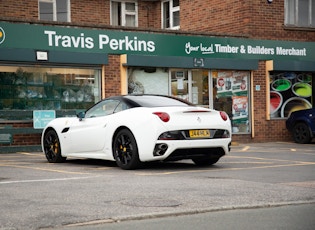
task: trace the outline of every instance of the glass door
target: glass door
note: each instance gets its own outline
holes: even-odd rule
[[[231,120],[233,133],[249,133],[250,131],[250,78],[250,71],[239,71],[223,70],[221,71],[211,71],[211,76],[213,80],[213,104],[214,109],[219,110],[225,111],[229,116]]]
[[[211,99],[209,97],[209,90],[213,87],[210,85],[209,87],[209,70],[171,70],[170,75],[171,95],[188,101],[194,104],[199,105],[205,107],[209,107]]]
[[[191,87],[191,102],[194,104],[199,105],[205,107],[209,107],[209,71],[207,70],[192,70],[191,73],[192,82]]]

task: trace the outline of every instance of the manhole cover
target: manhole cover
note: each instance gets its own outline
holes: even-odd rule
[[[151,199],[145,198],[138,198],[131,200],[122,202],[124,205],[142,207],[175,207],[181,205],[181,203],[175,200],[166,199],[158,198],[149,198]]]

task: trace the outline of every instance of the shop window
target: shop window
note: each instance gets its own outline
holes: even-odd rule
[[[111,25],[118,26],[138,27],[138,7],[137,2],[127,1],[111,1]]]
[[[38,1],[39,5],[39,18],[40,20],[53,21],[66,22],[70,22],[70,0],[40,0]]]
[[[314,82],[312,82],[315,76],[315,73],[301,72],[282,72],[274,71],[270,73],[269,77],[270,87],[270,118],[286,118],[294,111],[305,109],[312,108],[313,90],[313,86]]]
[[[315,1],[313,0],[286,0],[285,3],[285,25],[289,26],[304,27],[308,27],[315,28]]]
[[[172,70],[171,73],[171,95],[182,99],[184,100],[191,101],[189,95],[190,94],[189,89],[190,88],[189,86],[190,80],[188,74],[189,72],[186,70]]]
[[[169,0],[165,1],[162,1],[162,28],[167,29],[179,29],[180,27],[180,9],[179,0]]]
[[[188,101],[196,105],[207,107],[209,107],[209,71],[205,70],[191,70],[175,69],[170,70],[171,80],[171,95]]]
[[[250,71],[212,71],[211,76],[213,80],[213,105],[214,109],[223,111],[227,112],[231,120],[233,133],[250,133],[250,120],[249,107],[250,98],[249,91],[250,87],[249,85]]]
[[[128,94],[155,94],[168,95],[169,83],[168,76],[168,72],[166,69],[162,68],[144,67],[146,68],[128,68]]]
[[[53,68],[47,67],[24,67],[2,66],[0,68],[0,112],[6,111],[5,116],[0,118],[10,120],[11,118],[17,116],[11,116],[9,112],[21,111],[46,110],[69,111],[74,116],[78,110],[85,110],[100,100],[100,71],[96,69]]]

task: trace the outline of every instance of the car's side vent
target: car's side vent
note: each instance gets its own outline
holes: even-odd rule
[[[68,130],[71,128],[67,127],[63,129],[61,133],[65,133],[69,131]]]

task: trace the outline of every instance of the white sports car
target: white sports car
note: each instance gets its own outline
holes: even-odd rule
[[[48,123],[42,134],[42,148],[48,161],[52,163],[65,161],[67,157],[76,157],[100,159],[116,161],[117,165],[123,169],[134,169],[140,166],[142,162],[155,161],[173,161],[185,159],[190,159],[197,165],[205,166],[213,164],[230,151],[231,137],[231,122],[225,112],[195,106],[189,103],[173,97],[157,95],[126,95],[111,97],[100,101],[85,112],[81,112],[75,117],[69,117],[57,118]]]

